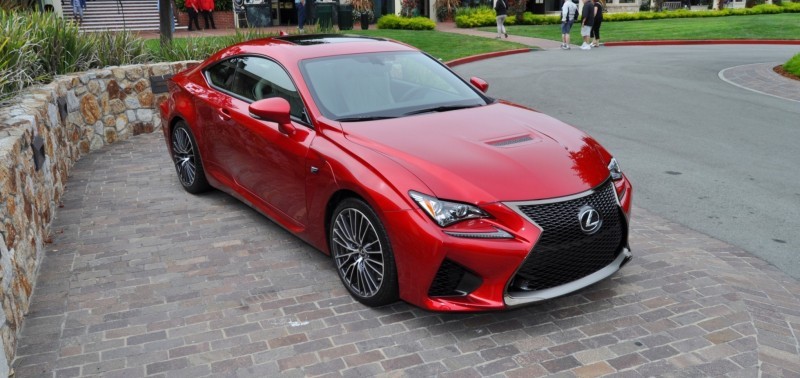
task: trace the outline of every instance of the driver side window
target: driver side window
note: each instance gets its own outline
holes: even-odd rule
[[[258,57],[248,56],[233,58],[215,65],[207,70],[207,77],[214,86],[250,101],[256,101],[272,97],[282,97],[290,103],[290,114],[294,117],[307,122],[303,103],[290,77],[282,67],[273,61]]]

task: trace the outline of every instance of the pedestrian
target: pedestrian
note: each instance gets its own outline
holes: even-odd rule
[[[199,3],[198,5],[199,0],[185,0],[185,7],[187,11],[189,18],[188,31],[200,30],[198,15],[199,11]],[[193,30],[193,23],[195,27]]]
[[[210,22],[210,29],[216,29],[214,20],[213,16],[213,12],[215,7],[215,0],[199,0],[200,5],[200,9],[204,19],[205,25],[205,29],[209,29],[209,20]]]
[[[73,16],[79,25],[83,23],[84,11],[86,7],[86,0],[72,0],[73,14]]]
[[[298,29],[299,33],[303,33],[304,31],[305,15],[305,0],[295,0],[295,5],[297,13],[298,25]]]
[[[596,0],[594,3],[594,18],[592,28],[590,33],[590,37],[593,38],[591,45],[593,47],[599,47],[600,43],[600,28],[603,18],[603,5],[601,0]]]
[[[582,11],[582,18],[581,35],[583,39],[583,43],[580,48],[583,50],[591,50],[590,37],[593,23],[594,19],[594,6],[592,0],[586,0],[583,6]]]
[[[561,29],[562,33],[562,41],[561,48],[566,50],[570,50],[570,31],[574,23],[578,18],[578,7],[570,0],[565,0],[564,4],[562,7],[562,25]]]
[[[497,32],[498,34],[496,38],[500,38],[504,36],[508,39],[508,35],[504,26],[504,22],[507,16],[507,5],[505,0],[496,0],[494,8],[496,12]]]

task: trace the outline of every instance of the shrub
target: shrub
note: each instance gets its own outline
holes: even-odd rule
[[[419,11],[417,11],[419,4],[417,0],[401,0],[401,8],[400,15],[403,17],[413,17],[417,15]]]
[[[48,82],[55,76],[113,65],[122,65],[147,62],[152,59],[145,46],[145,42],[132,32],[84,33],[79,30],[78,25],[70,20],[66,20],[51,13],[42,13],[18,10],[0,10],[0,102],[9,99],[26,86]]]
[[[454,15],[459,6],[460,6],[461,0],[436,0],[434,4],[434,8],[436,9],[437,19],[440,21],[444,21],[453,18]]]
[[[152,60],[157,61],[173,61],[196,60],[203,60],[219,50],[225,47],[250,40],[276,36],[276,33],[268,33],[260,31],[257,29],[247,29],[246,32],[237,31],[235,35],[223,36],[212,38],[188,38],[175,40],[164,48],[163,46],[153,47]],[[313,26],[309,26],[309,32],[314,33]]]
[[[494,9],[484,5],[473,8],[469,8],[463,7],[458,9],[456,12],[455,21],[458,28],[469,28],[481,26],[488,26],[496,24],[496,15]]]
[[[425,17],[402,17],[395,15],[383,15],[378,21],[376,26],[380,29],[391,29],[414,30],[435,30],[435,22]]]
[[[752,8],[752,10],[760,12],[760,14],[776,14],[783,13],[783,8],[777,5],[769,4],[760,4],[762,5],[757,5]]]
[[[800,77],[800,52],[790,59],[783,65],[783,69],[788,72],[796,76]]]
[[[36,81],[35,74],[40,71],[38,64],[38,45],[31,39],[27,38],[27,30],[17,25],[22,19],[0,8],[0,104],[20,90]]]
[[[533,14],[529,12],[525,12],[523,16],[523,24],[528,25],[538,25],[561,24],[561,15],[549,15]]]
[[[787,2],[789,1],[781,3],[781,7],[783,8],[784,12],[793,13],[800,13],[800,2]]]

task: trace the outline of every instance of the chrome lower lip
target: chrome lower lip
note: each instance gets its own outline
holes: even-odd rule
[[[516,293],[513,296],[507,292],[504,297],[504,301],[507,306],[511,307],[548,300],[554,298],[568,294],[586,287],[598,282],[610,276],[616,272],[632,258],[632,253],[628,248],[624,248],[617,258],[611,263],[605,267],[589,275],[577,280],[558,286],[542,290],[528,292]]]

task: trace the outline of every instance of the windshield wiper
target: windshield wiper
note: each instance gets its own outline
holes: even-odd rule
[[[336,119],[336,121],[341,122],[354,122],[367,121],[378,120],[389,119],[398,118],[395,116],[362,116],[360,117],[348,117]]]
[[[405,116],[419,114],[423,113],[438,112],[442,112],[470,108],[481,106],[480,104],[474,104],[470,105],[451,105],[439,106],[427,108],[416,110],[402,114]]]

